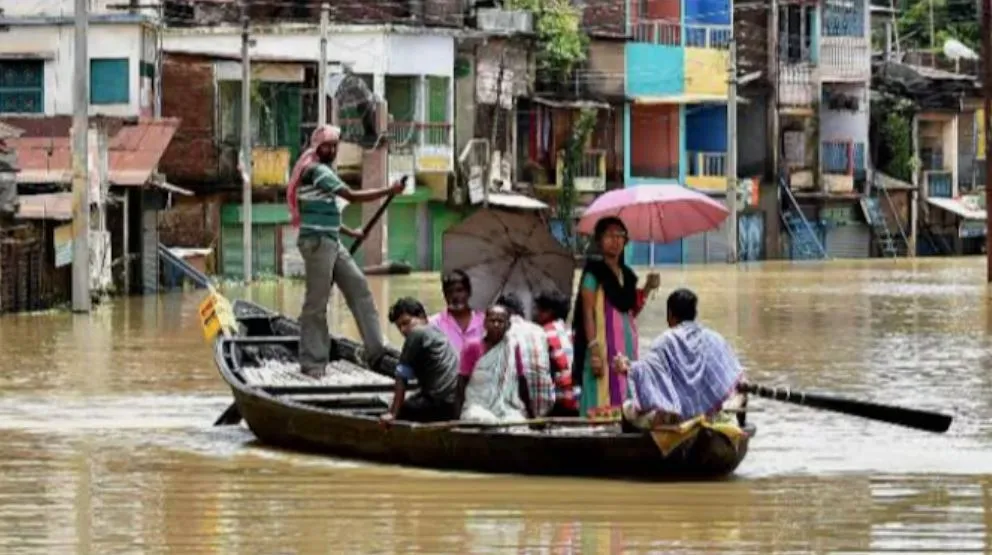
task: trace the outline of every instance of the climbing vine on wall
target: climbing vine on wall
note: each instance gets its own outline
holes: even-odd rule
[[[540,68],[550,73],[553,78],[562,79],[570,76],[576,65],[584,61],[587,55],[588,37],[581,27],[582,12],[580,7],[575,6],[568,0],[509,0],[507,8],[530,11],[533,15],[535,29],[540,45],[538,63]]]
[[[574,233],[575,179],[575,169],[579,167],[588,140],[596,124],[597,114],[596,110],[590,109],[583,109],[572,127],[572,131],[565,145],[560,196],[557,206],[558,216],[563,225],[563,231],[566,244],[572,245]]]

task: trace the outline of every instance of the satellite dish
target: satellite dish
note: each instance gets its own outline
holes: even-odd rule
[[[959,41],[954,39],[949,39],[944,43],[943,52],[946,57],[951,60],[958,60],[962,59],[973,60],[978,60],[979,58],[978,54]]]
[[[362,79],[346,69],[343,73],[328,75],[327,80],[327,96],[336,99],[339,110],[352,109],[357,112],[362,122],[361,134],[354,126],[344,126],[342,130],[341,141],[355,143],[367,149],[376,148],[381,138],[376,130],[376,117],[377,97]]]

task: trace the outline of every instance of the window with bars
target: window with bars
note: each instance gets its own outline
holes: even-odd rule
[[[824,4],[822,31],[823,35],[829,37],[865,37],[865,0],[827,0]]]
[[[790,63],[812,62],[812,37],[814,29],[815,5],[791,4],[779,7],[779,56],[780,60]]]
[[[44,60],[0,60],[0,113],[44,113]]]

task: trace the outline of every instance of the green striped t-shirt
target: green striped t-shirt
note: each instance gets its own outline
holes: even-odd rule
[[[306,170],[303,175],[297,192],[298,206],[300,214],[300,228],[299,235],[304,236],[325,236],[337,241],[339,238],[342,216],[336,201],[337,194],[347,186],[335,173],[330,167],[322,163],[316,163]]]

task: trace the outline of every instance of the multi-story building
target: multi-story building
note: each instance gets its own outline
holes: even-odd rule
[[[35,2],[0,0],[0,24],[8,27],[0,37],[0,115],[49,116],[71,114],[73,109],[74,79],[74,4],[72,0],[43,0]],[[158,20],[154,9],[116,10],[110,8],[114,0],[94,0],[90,6],[88,53],[90,60],[90,115],[123,116],[152,116],[155,104],[154,78],[157,61],[157,36]]]
[[[733,36],[734,8],[729,0],[640,0],[630,4],[628,18],[631,39],[626,45],[626,90],[630,101],[625,111],[625,182],[628,186],[679,183],[722,198],[727,189],[726,158],[728,143],[727,106],[728,96],[729,46]],[[725,261],[727,253],[725,232],[716,231],[663,245],[633,245],[632,259],[635,264]]]
[[[350,72],[388,106],[388,180],[411,175],[411,188],[392,202],[383,226],[386,230],[383,246],[369,240],[370,252],[388,252],[388,257],[426,271],[439,265],[440,229],[449,223],[445,217],[448,182],[454,171],[454,86],[456,30],[465,17],[449,0],[430,0],[422,2],[395,2],[386,7],[331,1],[331,20],[327,48],[330,73]],[[164,113],[185,121],[163,163],[176,182],[205,194],[189,211],[201,223],[192,225],[178,210],[169,216],[170,235],[180,242],[180,233],[197,227],[204,231],[181,242],[220,244],[219,269],[235,277],[241,272],[238,152],[240,148],[241,29],[237,11],[221,4],[191,4],[184,25],[175,24],[165,32]],[[253,260],[257,273],[297,273],[293,232],[281,194],[290,169],[318,123],[319,2],[302,2],[295,6],[267,2],[250,8],[253,68],[252,129],[253,185],[258,191],[253,222],[258,228]],[[356,148],[341,149],[338,169],[346,179],[358,178],[363,154]],[[360,114],[343,105],[338,113],[328,112],[347,132],[362,125]],[[360,228],[361,206],[347,207],[344,222]]]
[[[769,108],[775,111],[770,135],[776,148],[776,176],[782,179],[784,236],[788,238],[785,256],[792,258],[824,257],[861,258],[870,255],[871,230],[860,206],[869,167],[868,149],[871,60],[868,0],[820,0],[816,1],[781,1],[776,12],[769,14],[769,26],[775,39],[769,43],[773,65],[769,70],[774,92]]]

